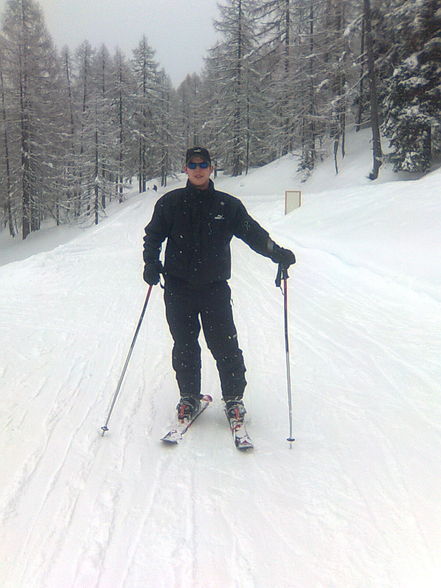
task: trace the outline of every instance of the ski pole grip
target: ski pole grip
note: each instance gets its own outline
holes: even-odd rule
[[[282,279],[286,279],[289,277],[287,268],[283,266],[283,264],[279,263],[276,277],[275,282],[276,287],[281,287],[281,283]]]

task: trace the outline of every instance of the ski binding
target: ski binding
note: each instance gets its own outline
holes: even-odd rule
[[[242,450],[254,449],[254,444],[247,431],[243,418],[239,420],[233,417],[229,418],[227,412],[226,414],[233,437],[233,441],[237,449]]]
[[[199,411],[189,420],[188,419],[178,420],[177,424],[163,437],[161,439],[162,442],[170,444],[178,444],[182,440],[184,435],[188,430],[194,422],[206,409],[212,401],[212,397],[209,395],[202,395],[201,398]]]

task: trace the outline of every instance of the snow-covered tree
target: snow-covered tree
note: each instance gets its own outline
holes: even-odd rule
[[[271,146],[277,147],[278,151],[274,156],[284,155],[292,150],[296,111],[296,94],[293,80],[295,69],[293,57],[294,50],[293,27],[293,0],[261,0],[254,3],[252,9],[252,15],[257,25],[256,37],[259,49],[256,65],[260,73],[260,84],[263,91],[264,104],[260,110],[261,114],[260,125],[265,128],[265,136],[268,141],[263,141],[266,149],[272,151]]]
[[[217,144],[217,150],[223,154],[224,165],[230,170],[233,176],[240,175],[249,165],[250,142],[252,141],[251,114],[257,84],[253,67],[253,57],[255,46],[253,22],[251,18],[249,0],[228,0],[225,4],[219,5],[220,17],[215,23],[215,28],[222,34],[222,39],[211,52],[210,77],[206,82],[212,86],[222,104],[221,113],[222,119],[216,121],[218,129]]]
[[[301,161],[300,166],[307,175],[314,168],[317,157],[317,143],[320,132],[318,127],[319,123],[317,104],[318,92],[320,85],[318,62],[318,19],[317,6],[315,0],[308,0],[305,4],[299,6],[298,24],[301,43],[299,47],[299,53],[304,61],[304,68],[300,70],[297,79],[298,87],[302,89],[301,128]]]
[[[138,167],[137,172],[140,192],[145,192],[147,180],[158,171],[158,151],[156,142],[157,136],[156,120],[158,104],[158,65],[156,61],[154,52],[144,36],[133,52],[132,65],[136,87],[134,122],[134,132],[137,138],[138,150]]]
[[[75,102],[73,83],[74,83],[74,66],[72,57],[69,49],[66,45],[61,52],[62,103],[64,116],[62,124],[63,132],[62,140],[59,145],[61,160],[61,168],[58,195],[59,193],[59,201],[57,218],[57,222],[70,222],[75,216],[79,197],[78,186],[77,136],[78,124],[77,106]]]
[[[116,50],[113,62],[111,86],[112,116],[111,120],[115,130],[115,139],[112,145],[112,160],[114,164],[115,187],[120,203],[123,199],[124,187],[126,179],[131,179],[132,176],[136,174],[136,151],[133,147],[132,137],[133,127],[133,112],[134,106],[133,97],[135,86],[132,72],[126,59],[120,50]]]
[[[371,5],[370,0],[364,0],[364,13],[363,15],[365,24],[367,63],[369,79],[370,111],[370,121],[372,132],[373,158],[373,168],[369,176],[370,179],[376,179],[380,168],[382,164],[382,152],[380,130],[379,107],[377,87],[377,77],[374,54],[372,28]]]
[[[172,86],[171,82],[164,70],[159,71],[158,86],[159,95],[158,100],[159,111],[157,116],[158,120],[157,125],[159,160],[159,168],[161,180],[161,186],[167,186],[167,179],[177,167],[182,157],[182,146],[178,136],[180,136],[177,125],[178,107],[178,103],[176,93]]]
[[[327,34],[326,39],[325,64],[325,76],[329,81],[329,92],[330,136],[333,143],[334,160],[336,173],[338,173],[338,153],[345,157],[345,141],[348,95],[348,70],[347,63],[349,56],[349,46],[345,32],[347,26],[348,4],[345,0],[328,0],[328,7],[325,18]]]
[[[386,103],[386,118],[384,126],[385,133],[389,138],[393,151],[392,158],[395,170],[418,172],[425,172],[430,168],[434,154],[441,152],[441,88],[439,82],[441,75],[441,9],[438,2],[431,0],[422,0],[417,3],[406,2],[397,8],[396,13],[400,16],[398,28],[403,40],[397,47],[396,51],[399,61],[394,70],[390,80]]]
[[[177,89],[178,109],[178,119],[183,137],[184,146],[187,148],[201,144],[202,141],[200,133],[205,121],[204,120],[203,103],[201,94],[202,88],[202,80],[198,74],[194,73],[187,76]]]
[[[18,234],[15,215],[13,209],[13,181],[11,165],[12,165],[10,154],[11,150],[12,133],[9,109],[7,98],[7,90],[5,84],[5,78],[2,67],[3,61],[3,48],[0,44],[0,54],[1,58],[0,65],[0,90],[1,112],[1,126],[2,130],[1,143],[1,166],[0,185],[2,188],[0,192],[0,200],[3,210],[3,223],[8,226],[10,235],[14,237]]]
[[[77,219],[90,218],[94,207],[94,192],[96,164],[95,159],[95,123],[96,117],[94,95],[93,62],[95,51],[89,42],[85,41],[78,48],[75,55],[76,61],[74,85],[74,100],[77,116],[75,173],[76,177],[76,208],[75,213]]]
[[[39,229],[41,221],[49,212],[56,197],[56,182],[58,171],[58,139],[60,135],[60,81],[59,62],[50,37],[46,29],[42,12],[38,4],[32,0],[9,0],[7,4],[2,27],[3,43],[3,86],[5,93],[5,102],[10,103],[8,132],[11,139],[8,151],[8,162],[10,174],[14,177],[10,197],[15,203],[12,207],[16,212],[20,202],[22,235],[25,239],[30,232]]]

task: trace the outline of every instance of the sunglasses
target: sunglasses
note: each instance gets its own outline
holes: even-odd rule
[[[209,167],[209,163],[206,161],[200,163],[190,162],[187,163],[187,167],[192,170],[196,169],[198,167],[202,169],[206,169]]]

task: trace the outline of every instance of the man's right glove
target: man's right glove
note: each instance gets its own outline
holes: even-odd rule
[[[271,260],[276,263],[280,264],[286,269],[291,265],[295,264],[296,260],[294,253],[291,250],[283,248],[274,243],[272,252],[271,256]]]
[[[163,267],[160,261],[151,263],[147,263],[144,267],[143,278],[146,283],[152,286],[158,284],[160,278],[160,274],[163,273]]]

